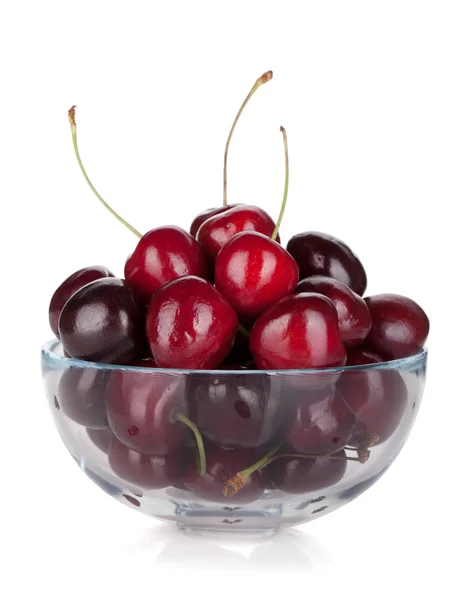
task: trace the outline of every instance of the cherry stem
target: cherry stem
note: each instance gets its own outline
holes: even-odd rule
[[[233,477],[227,481],[223,489],[223,495],[227,497],[233,497],[246,485],[246,481],[249,476],[256,471],[266,465],[273,455],[278,451],[282,444],[280,443],[269,451],[269,452],[251,466],[246,469],[239,472]]]
[[[362,464],[368,460],[370,453],[366,457],[364,460],[360,457],[339,456],[331,454],[313,455],[298,453],[286,453],[273,456],[263,465],[263,468],[268,466],[272,462],[277,459],[282,458],[311,458],[313,459],[326,458],[338,460],[345,460],[359,462]]]
[[[193,433],[195,437],[197,445],[199,458],[199,473],[202,477],[206,474],[207,468],[206,459],[206,455],[202,436],[197,426],[187,417],[181,413],[175,413],[173,420],[178,421],[189,427]]]
[[[271,80],[273,75],[272,71],[268,71],[258,78],[245,99],[238,112],[233,123],[227,139],[224,156],[223,185],[223,206],[227,206],[227,161],[229,145],[236,125],[244,109],[248,102],[259,87],[263,84]]]
[[[76,106],[72,106],[69,110],[68,113],[72,135],[74,148],[77,160],[84,177],[92,191],[109,212],[115,216],[119,221],[138,237],[141,238],[142,234],[126,221],[116,212],[112,208],[99,194],[93,185],[87,174],[82,162],[79,152],[77,141],[77,133],[75,115],[75,110]]]
[[[283,199],[280,212],[275,228],[271,237],[272,240],[275,240],[278,234],[279,230],[284,214],[286,206],[288,193],[289,181],[289,160],[288,145],[287,136],[285,128],[282,126],[279,128],[283,135],[284,148],[285,156],[285,183],[284,190]]]
[[[250,334],[248,330],[241,324],[238,325],[238,330],[240,331],[242,335],[248,338],[250,337]]]

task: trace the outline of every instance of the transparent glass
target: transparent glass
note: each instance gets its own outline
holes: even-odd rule
[[[425,383],[427,356],[426,349],[409,358],[376,364],[330,369],[295,371],[192,371],[96,364],[65,357],[60,342],[54,341],[42,347],[42,371],[47,398],[58,431],[69,452],[88,477],[110,495],[131,508],[163,520],[175,522],[183,528],[219,531],[261,531],[299,524],[326,515],[355,498],[370,487],[390,466],[404,445],[417,415]],[[198,450],[197,427],[204,444],[203,453]],[[248,470],[254,463],[258,468],[252,474]]]

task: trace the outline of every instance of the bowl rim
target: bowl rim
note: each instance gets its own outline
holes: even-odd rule
[[[427,362],[428,349],[424,347],[415,354],[408,357],[373,364],[335,367],[316,369],[273,369],[257,370],[187,369],[151,367],[143,367],[93,362],[62,356],[54,352],[61,344],[60,340],[54,339],[49,341],[42,346],[41,351],[42,359],[52,363],[61,368],[77,368],[110,371],[125,371],[151,373],[198,375],[224,376],[225,375],[258,376],[263,374],[284,375],[290,375],[331,374],[356,371],[364,371],[407,370]]]

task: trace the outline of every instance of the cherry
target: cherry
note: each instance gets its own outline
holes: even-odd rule
[[[243,373],[238,376],[226,375],[190,375],[187,379],[187,403],[190,417],[205,438],[221,446],[237,448],[257,447],[267,443],[281,431],[285,423],[293,418],[287,414],[293,405],[282,401],[273,379],[263,374],[257,375]]]
[[[193,464],[186,470],[183,481],[188,489],[199,497],[210,501],[222,503],[227,502],[226,486],[227,482],[243,469],[256,460],[256,452],[248,449],[227,449],[217,446],[207,450],[207,470],[205,476],[201,477],[197,466]],[[233,499],[234,504],[243,504],[252,502],[260,497],[265,490],[268,478],[264,472],[256,471],[248,477],[247,485],[237,492]]]
[[[219,368],[224,368],[224,365],[232,364],[241,365],[246,365],[252,363],[253,360],[249,346],[249,332],[241,325],[239,325],[232,349]]]
[[[124,281],[116,278],[109,277],[91,282],[77,291],[66,303],[60,315],[59,324],[60,339],[67,353],[76,358],[95,362],[127,364],[140,354],[144,341],[142,310],[134,295]]]
[[[292,236],[287,245],[287,250],[295,259],[299,267],[300,280],[313,275],[326,275],[343,282],[357,294],[363,295],[367,284],[366,274],[362,264],[355,254],[351,251],[349,247],[337,238],[323,233],[309,231]]]
[[[364,448],[370,445],[385,442],[394,433],[401,421],[407,405],[407,389],[404,381],[398,371],[385,369],[368,369],[364,370],[351,370],[343,373],[336,385],[356,417],[356,426],[349,445]],[[356,366],[380,363],[384,361],[379,355],[360,349],[356,349],[348,353],[347,366]]]
[[[423,347],[429,332],[429,320],[426,314],[418,304],[409,298],[395,294],[380,294],[364,298],[372,318],[372,326],[369,334],[364,344],[366,348],[376,351],[388,359],[395,359],[407,357],[416,353]]]
[[[332,302],[324,296],[314,293],[300,293],[282,299],[260,316],[255,323],[250,335],[250,348],[256,364],[261,369],[308,369],[341,366],[345,364],[346,353],[339,336],[337,311]]]
[[[204,251],[211,260],[215,260],[219,252],[226,243],[237,234],[246,231],[255,231],[271,237],[275,228],[275,224],[271,217],[262,209],[256,206],[248,205],[238,205],[223,213],[211,217],[204,222],[200,227],[197,233],[197,239]]]
[[[138,243],[135,250],[127,260],[125,266],[125,278],[131,287],[137,290],[147,303],[153,295],[163,284],[183,276],[192,275],[206,278],[208,274],[208,267],[206,259],[198,242],[189,234],[179,227],[169,226],[154,229],[145,234]]]
[[[49,318],[50,326],[55,336],[59,338],[58,322],[60,314],[65,304],[73,294],[85,285],[93,281],[106,277],[114,277],[111,271],[102,266],[92,266],[78,270],[67,278],[63,282],[55,291],[51,299],[49,307]]]
[[[344,476],[347,466],[345,450],[341,450],[330,457],[299,457],[287,456],[279,457],[270,464],[267,468],[270,478],[276,489],[292,494],[300,494],[318,490],[332,486],[339,482]]]
[[[296,293],[305,292],[312,292],[319,293],[331,299],[336,307],[338,316],[339,330],[341,340],[346,347],[349,348],[357,346],[363,342],[370,330],[372,322],[369,310],[362,297],[353,292],[352,289],[340,281],[324,275],[314,275],[301,280],[298,284],[295,291]]]
[[[197,215],[192,222],[190,229],[190,235],[195,237],[201,225],[207,220],[213,216],[220,214],[227,211],[236,206],[239,206],[239,204],[229,204],[216,208],[212,208],[206,209]]]
[[[154,359],[160,367],[183,369],[212,369],[220,365],[230,352],[238,327],[238,317],[228,302],[209,282],[194,276],[187,276],[168,283],[155,293],[148,307],[146,322],[147,336]]]
[[[95,446],[103,452],[107,454],[109,449],[110,444],[114,436],[110,428],[104,429],[95,429],[87,428],[86,431],[89,438]]]
[[[175,485],[175,482],[180,481],[181,473],[181,462],[179,453],[175,452],[164,456],[151,456],[137,452],[129,448],[123,444],[117,439],[113,438],[108,451],[108,458],[109,464],[113,472],[121,478],[144,489],[159,489]]]
[[[298,452],[309,454],[331,454],[343,448],[351,438],[356,422],[355,416],[340,393],[335,391],[332,386],[324,389],[305,394],[298,400],[295,420],[286,435],[286,442]]]
[[[105,371],[87,368],[83,369],[74,367],[65,370],[59,381],[56,398],[60,407],[66,416],[75,422],[92,429],[108,429],[108,424],[105,407],[104,396],[109,374]]]

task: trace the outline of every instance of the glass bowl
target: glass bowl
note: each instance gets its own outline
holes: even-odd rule
[[[71,455],[88,477],[110,495],[131,508],[166,521],[175,522],[182,528],[215,531],[266,531],[303,523],[330,513],[363,493],[386,471],[401,450],[411,430],[419,408],[425,382],[427,353],[425,349],[410,357],[383,363],[327,369],[294,371],[194,371],[96,364],[66,357],[58,340],[42,347],[42,371],[47,398],[58,432]]]

